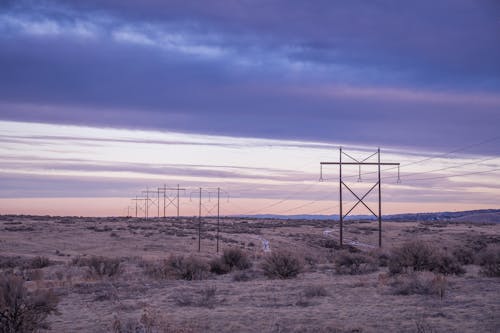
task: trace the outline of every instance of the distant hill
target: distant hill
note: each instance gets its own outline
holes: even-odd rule
[[[494,223],[500,223],[500,209],[484,209],[482,210],[476,210],[453,212],[416,213],[399,214],[391,215],[384,215],[383,218],[386,221],[399,221],[403,222],[422,221],[438,221],[461,222]],[[239,217],[258,218],[285,219],[323,220],[328,219],[339,220],[339,215],[299,215],[258,214],[256,215],[238,215]],[[376,218],[370,215],[354,215],[346,217],[346,220],[375,220]]]
[[[482,210],[477,210],[453,212],[422,213],[412,214],[403,214],[391,215],[384,217],[385,220],[398,221],[438,221],[461,222],[473,222],[488,223],[492,222],[495,223],[500,223],[500,209],[486,209]]]

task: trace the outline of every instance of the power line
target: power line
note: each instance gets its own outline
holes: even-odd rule
[[[316,200],[313,200],[313,201],[308,202],[299,206],[289,209],[288,209],[284,211],[278,212],[278,214],[282,214],[299,209],[305,207],[312,205],[321,201]]]
[[[419,160],[403,164],[400,166],[401,168],[416,164],[419,164],[431,160],[439,158],[445,157],[454,153],[470,149],[470,148],[482,145],[496,141],[500,139],[500,135],[492,138],[487,139],[468,145],[456,148],[450,151],[434,156],[429,157]],[[368,172],[362,173],[362,175],[375,174],[378,172],[374,171],[372,172]],[[393,167],[382,170],[383,171],[387,171],[397,169],[394,167]],[[346,176],[343,178],[351,178],[356,176],[354,175],[350,176]]]
[[[418,181],[429,180],[445,178],[451,178],[464,176],[480,174],[492,173],[493,172],[500,171],[500,168],[496,168],[494,169],[465,173],[452,175],[440,176],[431,177],[416,179],[410,179],[410,181]]]
[[[269,204],[258,209],[243,213],[240,215],[249,215],[254,214],[260,212],[265,209],[271,208],[281,204],[304,192],[317,185],[319,183],[315,182],[306,187],[306,188],[293,192],[289,195],[283,199],[277,201]]]
[[[482,163],[488,161],[498,159],[499,157],[492,157],[488,158],[482,159],[475,161],[469,162],[447,167],[436,169],[426,171],[418,172],[403,175],[406,180],[407,178],[408,177],[412,177],[412,176],[425,174],[432,173],[440,171],[452,169],[474,164]],[[387,177],[385,178],[389,178],[391,177]]]

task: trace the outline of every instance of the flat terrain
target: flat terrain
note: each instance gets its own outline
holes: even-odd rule
[[[203,219],[201,249],[198,254],[198,222],[196,218],[160,219],[0,216],[0,255],[3,261],[15,258],[26,259],[42,256],[50,259],[50,266],[39,268],[0,267],[3,272],[10,271],[23,276],[29,289],[52,289],[60,297],[59,314],[50,316],[49,322],[54,332],[112,332],[121,323],[123,332],[146,317],[154,321],[158,332],[500,332],[500,278],[484,276],[476,264],[463,265],[465,273],[461,275],[445,275],[445,295],[429,293],[404,295],[394,291],[395,276],[390,275],[386,266],[382,264],[375,269],[357,274],[341,274],[336,267],[336,255],[341,251],[330,245],[338,238],[338,224],[329,221],[285,220],[266,220],[226,218],[221,219],[220,250],[237,247],[247,253],[253,264],[252,268],[221,275],[209,273],[202,280],[188,281],[181,279],[159,278],[146,273],[147,264],[175,255],[192,256],[208,261],[220,256],[216,251],[216,220]],[[473,223],[467,220],[453,223],[423,222],[384,222],[383,251],[375,252],[378,239],[377,224],[373,222],[351,221],[345,227],[346,242],[375,257],[411,240],[425,240],[448,252],[464,247],[480,250],[486,246],[500,243],[500,224]],[[291,251],[301,258],[304,270],[296,277],[289,279],[273,279],[266,276],[260,266],[268,255],[282,250]],[[89,267],[78,264],[79,259],[100,256],[120,259],[121,273],[109,277],[92,274]],[[263,245],[267,240],[271,252],[264,252]]]

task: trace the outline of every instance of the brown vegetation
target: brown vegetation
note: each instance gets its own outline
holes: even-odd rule
[[[49,326],[46,320],[49,314],[57,313],[58,298],[50,291],[41,290],[32,292],[28,291],[22,278],[8,274],[2,274],[0,277],[0,332],[5,333],[27,333],[49,328]]]
[[[295,332],[492,332],[500,328],[498,294],[498,246],[500,242],[500,225],[393,223],[384,223],[383,249],[376,249],[377,236],[368,222],[346,221],[344,246],[338,246],[337,234],[324,235],[324,228],[335,231],[331,221],[271,220],[225,218],[221,220],[221,254],[216,254],[215,237],[216,228],[210,219],[203,220],[201,252],[198,252],[197,225],[190,219],[144,219],[51,218],[11,217],[3,223],[0,216],[0,223],[31,228],[35,232],[15,231],[3,233],[1,238],[0,275],[18,277],[25,288],[25,305],[36,295],[48,295],[50,289],[60,298],[57,317],[54,312],[46,313],[38,331],[49,323],[55,332]],[[271,251],[265,251],[261,245],[263,239],[269,242]],[[26,326],[32,326],[26,318]]]
[[[410,241],[392,250],[388,264],[389,270],[392,274],[407,273],[413,271],[429,271],[444,274],[464,274],[464,270],[456,258],[436,248],[432,245],[423,241]]]
[[[285,251],[277,251],[279,252],[274,252],[266,256],[262,264],[262,268],[266,276],[270,278],[274,278],[287,279],[296,277],[303,269],[303,264],[301,258],[296,254],[291,252]]]

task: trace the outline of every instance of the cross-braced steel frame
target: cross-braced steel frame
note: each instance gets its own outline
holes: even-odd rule
[[[180,216],[180,192],[187,190],[184,188],[180,188],[180,186],[174,187],[168,187],[165,185],[157,189],[158,201],[160,203],[160,194],[163,194],[163,218],[167,217],[166,216],[166,210],[169,206],[173,206],[176,210],[178,220]],[[172,196],[170,191],[174,191],[175,194]],[[160,215],[158,212],[158,218]],[[158,209],[159,211],[159,204]]]
[[[373,154],[362,160],[357,159],[344,152],[340,146],[339,151],[339,162],[320,162],[320,180],[322,180],[322,169],[323,165],[339,165],[339,214],[340,230],[339,234],[341,247],[343,244],[343,224],[344,220],[360,203],[368,209],[378,220],[378,242],[380,248],[382,245],[382,203],[381,180],[381,166],[398,166],[398,181],[399,179],[399,171],[400,163],[380,163],[380,148]],[[365,194],[360,197],[344,182],[342,175],[342,167],[346,165],[356,165],[360,168],[367,165],[374,166],[378,166],[378,180]],[[363,200],[376,188],[378,188],[378,214],[375,213]],[[343,207],[343,190],[344,186],[358,201],[344,214]],[[378,160],[377,162],[365,162],[369,159],[377,154]],[[343,162],[342,159],[343,155],[344,155],[355,162]],[[360,170],[358,181],[361,181],[361,172]]]

